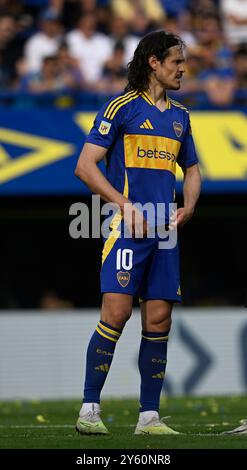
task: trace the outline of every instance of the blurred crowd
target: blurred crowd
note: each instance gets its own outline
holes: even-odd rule
[[[186,54],[186,73],[179,94],[192,105],[200,107],[209,104],[217,107],[242,106],[247,104],[247,0],[0,0],[0,94],[9,93],[39,95],[46,93],[75,92],[87,92],[111,95],[121,92],[126,83],[127,66],[141,37],[150,31],[164,29],[180,35],[187,45]]]

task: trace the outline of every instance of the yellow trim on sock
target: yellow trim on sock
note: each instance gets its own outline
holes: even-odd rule
[[[113,342],[117,342],[117,339],[113,338],[110,337],[105,334],[97,327],[96,326],[96,330],[100,335]]]
[[[120,337],[121,333],[118,332],[113,330],[114,329],[111,329],[107,327],[100,322],[99,321],[98,327],[99,325],[101,329],[102,328],[105,331],[109,333],[113,334],[119,337]]]
[[[162,340],[168,340],[168,336],[162,337],[154,337],[156,338],[152,337],[147,337],[142,335],[143,338],[149,340],[153,341]]]

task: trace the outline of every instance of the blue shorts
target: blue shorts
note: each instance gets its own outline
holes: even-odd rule
[[[156,234],[156,238],[145,238],[139,239],[119,237],[120,238],[108,238],[105,242],[103,250],[101,276],[101,293],[121,293],[136,296],[143,300],[160,299],[168,300],[177,302],[181,301],[180,281],[179,270],[179,255],[178,246],[172,249],[161,249],[157,247],[160,240]]]

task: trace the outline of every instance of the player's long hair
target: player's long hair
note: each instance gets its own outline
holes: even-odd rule
[[[149,77],[152,70],[149,64],[148,60],[151,56],[155,56],[162,63],[169,54],[169,48],[177,45],[184,49],[185,44],[180,37],[170,32],[166,32],[162,30],[162,31],[151,32],[141,39],[135,51],[133,59],[128,65],[128,82],[125,91],[128,92],[134,90],[140,92],[148,90]]]

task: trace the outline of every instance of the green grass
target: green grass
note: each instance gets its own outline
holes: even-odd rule
[[[239,425],[240,420],[247,417],[244,413],[247,409],[247,397],[217,397],[189,398],[162,398],[160,416],[172,416],[167,422],[170,426],[184,434],[176,436],[155,436],[151,437],[143,436],[133,436],[138,414],[138,400],[103,400],[102,405],[102,418],[111,433],[109,436],[81,436],[76,434],[74,427],[80,406],[80,401],[28,401],[0,402],[0,449],[160,449],[164,448],[169,449],[247,449],[247,436],[224,436],[219,433]]]

